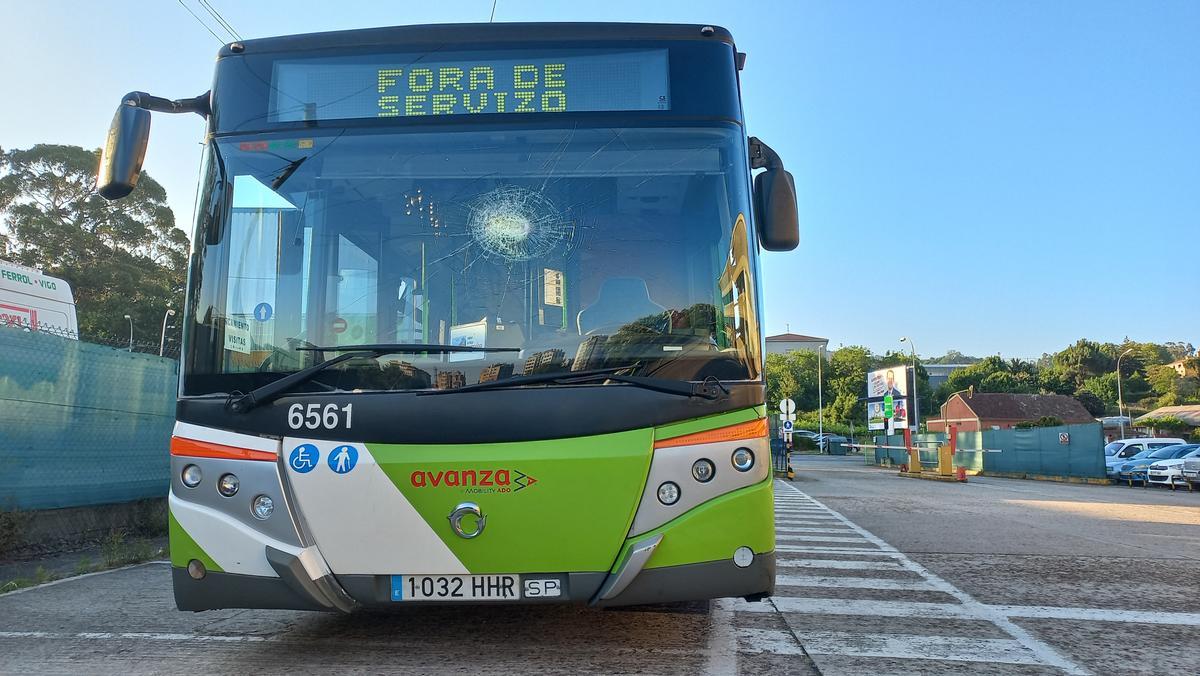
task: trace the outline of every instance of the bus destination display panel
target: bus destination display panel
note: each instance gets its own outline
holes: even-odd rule
[[[271,122],[477,114],[665,110],[671,109],[667,49],[619,50],[575,50],[565,51],[392,55],[278,61],[274,68],[269,116]]]

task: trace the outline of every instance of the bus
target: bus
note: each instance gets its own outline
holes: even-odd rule
[[[69,283],[62,279],[43,274],[40,270],[0,259],[0,326],[14,326],[33,331],[42,331],[71,339],[78,339],[78,327],[75,300]]]
[[[154,112],[197,113],[207,120],[187,294],[177,419],[170,445],[169,533],[174,595],[179,609],[274,608],[347,611],[400,604],[572,603],[608,606],[769,595],[774,585],[773,495],[764,395],[759,252],[794,248],[798,240],[794,183],[776,153],[744,131],[738,73],[744,61],[728,31],[714,26],[627,24],[488,24],[405,26],[246,40],[221,47],[211,92],[177,101],[131,91],[119,105],[102,152],[96,190],[114,200],[135,189]]]

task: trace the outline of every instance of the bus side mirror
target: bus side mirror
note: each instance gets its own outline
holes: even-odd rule
[[[128,195],[136,185],[148,145],[151,111],[123,102],[118,108],[111,124],[101,156],[95,189],[106,200],[120,199]]]
[[[754,180],[754,192],[759,238],[762,247],[769,251],[789,251],[795,249],[799,242],[798,215],[795,186],[792,175],[783,168],[772,168],[759,173]]]

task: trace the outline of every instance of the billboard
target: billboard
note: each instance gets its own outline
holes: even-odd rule
[[[901,429],[911,424],[909,401],[909,393],[908,366],[892,366],[872,371],[867,374],[867,421],[869,430],[883,430],[888,427],[887,422],[891,420],[893,429]]]

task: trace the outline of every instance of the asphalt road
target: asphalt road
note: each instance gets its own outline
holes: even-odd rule
[[[410,608],[348,616],[280,611],[178,612],[171,599],[168,567],[160,562],[75,578],[0,596],[0,672],[7,673],[496,673],[674,673],[919,674],[1197,673],[1200,661],[1200,494],[978,478],[964,485],[899,478],[894,472],[863,467],[861,458],[797,457],[797,481],[777,483],[778,587],[776,596],[763,603],[732,601],[598,611],[573,606]]]

